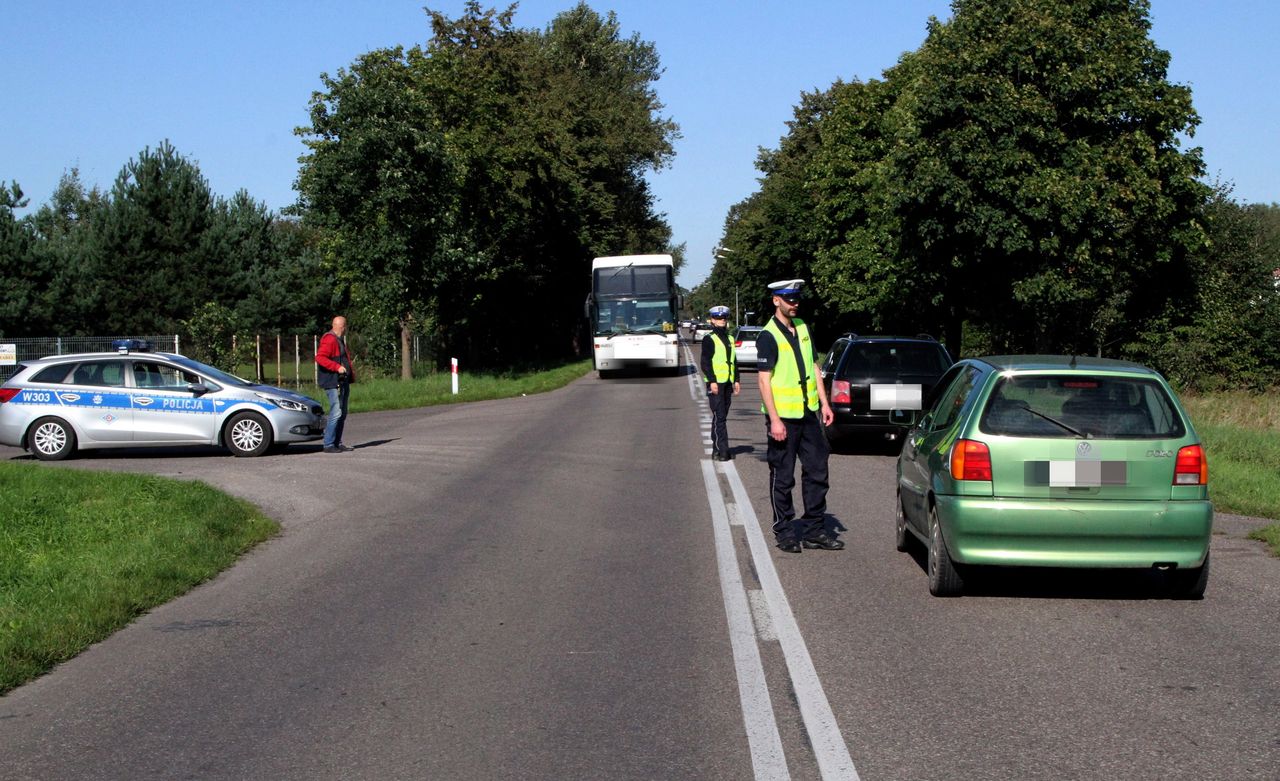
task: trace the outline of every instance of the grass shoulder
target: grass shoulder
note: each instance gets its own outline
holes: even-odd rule
[[[200,483],[140,475],[80,471],[25,462],[0,462],[0,694],[40,675],[131,622],[134,618],[215,576],[248,549],[277,533],[279,526],[253,506]]]
[[[505,398],[547,392],[564,386],[591,371],[592,361],[582,360],[545,368],[476,373],[466,372],[459,375],[459,394],[453,395],[451,374],[446,372],[431,373],[409,380],[383,377],[359,380],[351,389],[350,407],[351,413],[411,408]],[[326,393],[314,385],[304,385],[299,391],[323,402]]]
[[[1280,520],[1280,393],[1273,391],[1261,394],[1234,391],[1197,395],[1185,394],[1182,399],[1201,437],[1209,458],[1211,495],[1217,510],[1249,516]],[[1249,536],[1267,544],[1274,555],[1280,556],[1280,522],[1255,529]]]
[[[87,472],[27,462],[0,462],[0,695],[40,675],[125,626],[141,614],[184,593],[231,565],[242,553],[278,532],[279,525],[249,504],[200,483],[129,474]],[[578,361],[547,368],[461,375],[459,395],[452,394],[450,373],[431,374],[409,381],[382,377],[360,382],[352,389],[352,412],[398,409],[543,393],[566,385],[590,371],[591,361]],[[326,398],[314,385],[300,389],[315,399]]]

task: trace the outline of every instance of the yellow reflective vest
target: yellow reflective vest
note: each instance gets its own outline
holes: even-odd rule
[[[769,379],[776,410],[780,418],[799,419],[804,417],[807,400],[807,409],[815,411],[819,409],[819,401],[816,378],[814,374],[814,353],[809,331],[806,324],[798,319],[792,319],[800,351],[799,362],[786,333],[779,327],[776,318],[771,318],[763,331],[772,335],[777,346],[777,360]],[[762,403],[761,412],[768,412]],[[804,366],[802,377],[799,366]]]
[[[731,382],[733,378],[733,369],[736,365],[736,353],[733,342],[727,339],[722,339],[714,331],[710,337],[713,344],[712,367],[713,378],[704,377],[704,382],[714,382],[721,384]]]

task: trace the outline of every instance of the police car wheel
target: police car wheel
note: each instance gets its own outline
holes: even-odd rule
[[[268,422],[259,415],[251,412],[242,412],[233,416],[229,421],[225,430],[224,443],[234,456],[241,457],[259,456],[267,452],[272,444],[272,431]]]
[[[39,460],[54,461],[66,459],[76,450],[76,438],[73,428],[63,420],[55,417],[43,417],[34,422],[29,434],[28,447]]]

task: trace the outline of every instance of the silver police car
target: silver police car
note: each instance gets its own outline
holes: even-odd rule
[[[41,460],[61,460],[80,450],[120,447],[195,445],[223,445],[235,456],[259,456],[274,445],[316,440],[323,437],[322,407],[312,398],[287,390],[253,383],[180,355],[151,352],[149,342],[122,339],[115,352],[54,356],[24,362],[0,388],[0,444],[25,448]]]

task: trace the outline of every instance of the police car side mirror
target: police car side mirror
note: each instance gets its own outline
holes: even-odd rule
[[[197,396],[203,395],[209,392],[210,389],[205,385],[201,383],[189,383],[187,386],[187,390]]]

